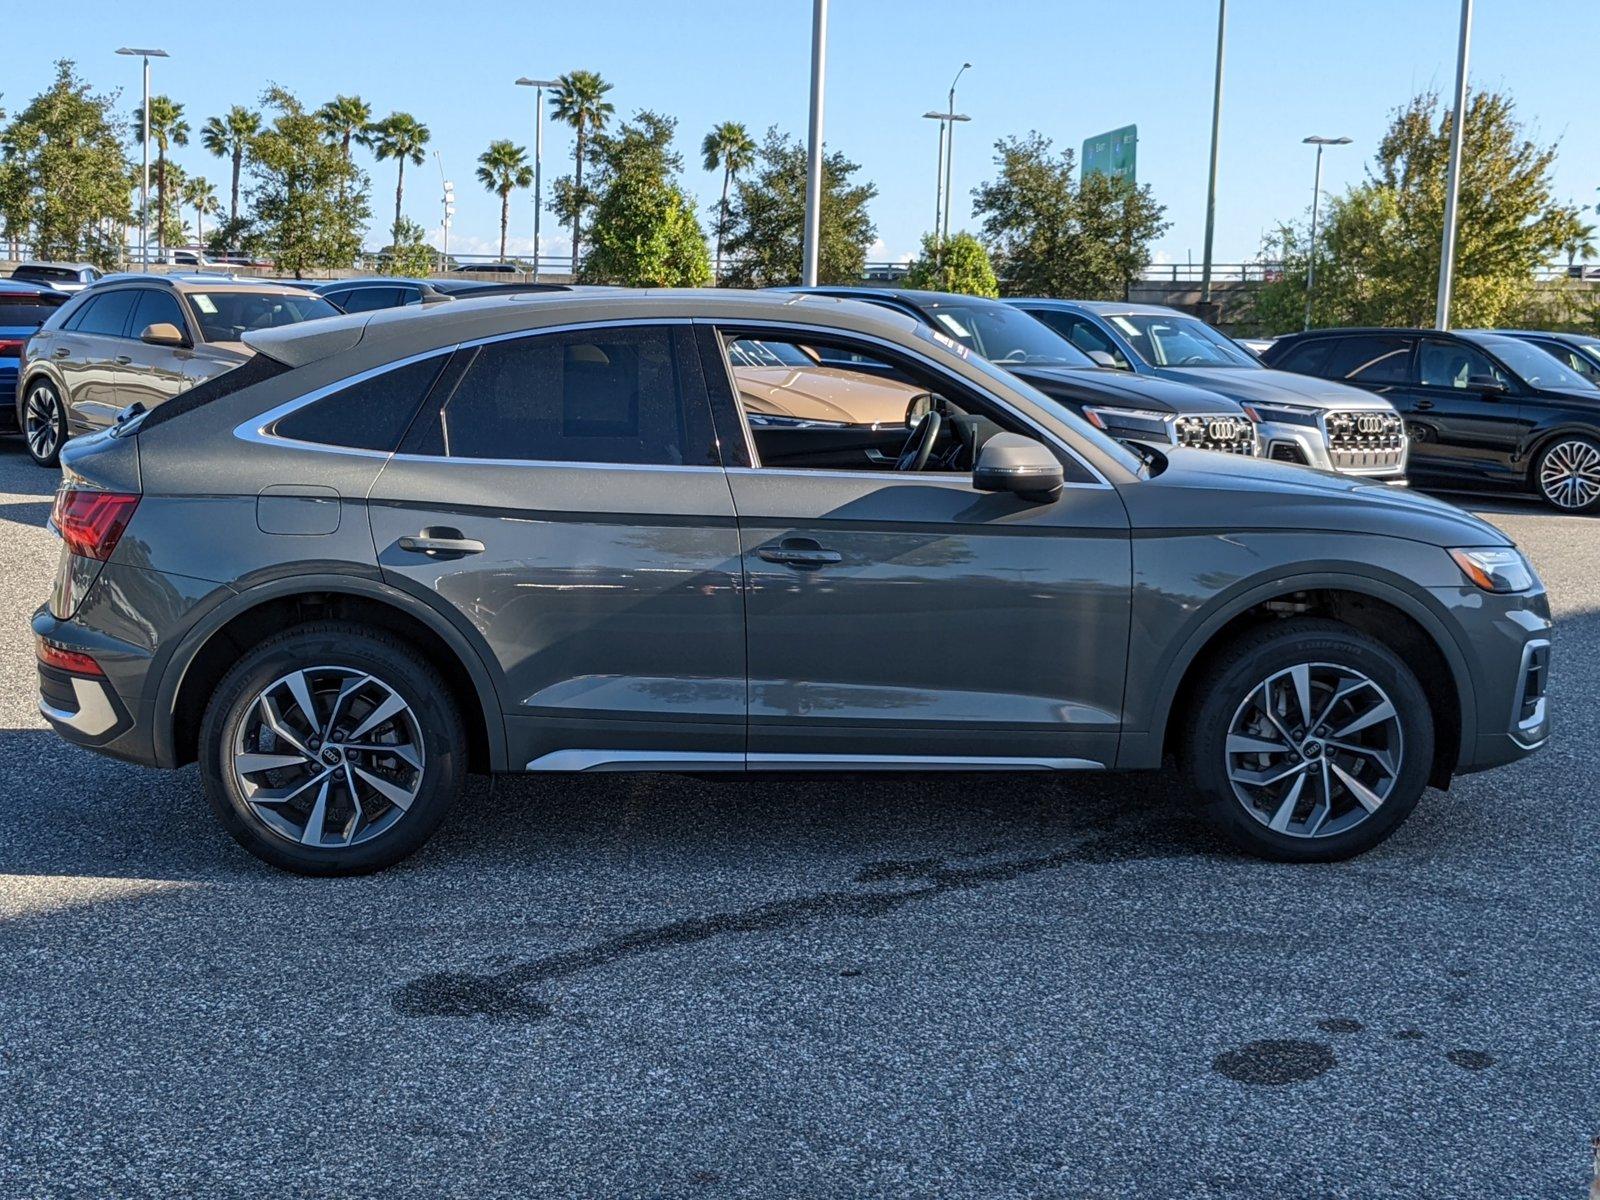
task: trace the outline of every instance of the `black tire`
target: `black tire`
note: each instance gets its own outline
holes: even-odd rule
[[[205,712],[199,733],[198,760],[206,796],[223,826],[246,849],[271,865],[302,875],[333,876],[364,874],[387,867],[410,855],[432,835],[463,790],[468,744],[460,712],[440,674],[395,635],[351,623],[329,621],[300,625],[273,636],[250,650],[220,681]],[[270,828],[251,808],[234,768],[234,748],[242,726],[255,710],[257,698],[277,680],[302,669],[324,666],[347,668],[374,676],[408,705],[420,731],[424,755],[415,797],[390,826],[366,841],[343,847],[303,845]]]
[[[1600,441],[1580,435],[1559,436],[1540,452],[1535,461],[1532,478],[1534,488],[1544,502],[1557,511],[1570,515],[1588,515],[1600,513],[1600,490],[1585,501],[1581,498],[1592,486],[1596,471],[1600,469]],[[1575,467],[1582,470],[1581,478],[1563,486],[1557,481],[1563,478],[1572,479]]]
[[[60,452],[69,437],[65,419],[65,403],[59,387],[49,378],[39,378],[30,383],[18,407],[17,413],[19,428],[30,458],[40,467],[54,468],[59,465]],[[47,444],[43,444],[30,430],[30,421],[35,419],[35,410],[42,408],[54,413],[49,426],[54,431]]]
[[[1295,618],[1276,622],[1242,636],[1208,665],[1205,682],[1195,697],[1181,746],[1181,761],[1210,818],[1236,845],[1257,856],[1287,862],[1325,862],[1350,858],[1379,844],[1405,820],[1420,799],[1430,777],[1435,743],[1433,714],[1426,695],[1415,675],[1394,651],[1366,634],[1331,619]],[[1352,827],[1329,835],[1309,837],[1274,831],[1250,813],[1229,779],[1227,750],[1230,725],[1251,694],[1276,673],[1306,663],[1329,664],[1358,672],[1379,686],[1391,700],[1403,741],[1401,759],[1390,789],[1381,806]]]

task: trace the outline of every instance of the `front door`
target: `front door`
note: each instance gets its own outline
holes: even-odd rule
[[[1479,350],[1455,339],[1423,338],[1416,353],[1414,382],[1402,393],[1390,396],[1406,421],[1412,440],[1411,469],[1443,481],[1471,482],[1520,474],[1523,468],[1513,463],[1523,440],[1522,407],[1515,396],[1516,381]]]
[[[924,470],[896,471],[878,454],[842,454],[824,469],[791,464],[822,459],[795,451],[794,442],[808,434],[850,447],[848,431],[751,426],[755,465],[729,469],[738,521],[745,576],[751,768],[854,767],[1086,767],[1113,763],[1121,717],[1130,607],[1130,545],[1127,518],[1118,494],[1069,455],[1069,487],[1051,504],[973,490],[968,455],[987,429],[1039,434],[928,362],[894,361],[909,393],[930,394],[962,436],[946,437]],[[763,332],[815,350],[811,332]],[[885,348],[857,347],[870,358]]]
[[[528,335],[458,351],[397,456],[386,465],[370,493],[369,509],[379,563],[386,579],[443,609],[470,631],[495,673],[513,765],[538,770],[682,764],[685,768],[742,767],[745,735],[745,653],[739,541],[727,479],[720,465],[689,327],[634,325]]]

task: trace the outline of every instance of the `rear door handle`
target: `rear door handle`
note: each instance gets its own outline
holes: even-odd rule
[[[843,558],[839,552],[823,548],[814,540],[807,538],[787,539],[778,545],[763,547],[757,550],[757,555],[766,561],[804,569],[814,568],[841,562]]]
[[[120,365],[126,365],[130,364],[132,360],[130,356],[126,355],[119,355],[115,357],[115,362]]]
[[[401,550],[421,554],[438,559],[457,558],[484,552],[486,547],[481,541],[464,537],[458,529],[441,527],[423,529],[418,535],[408,535],[398,538],[397,545]]]

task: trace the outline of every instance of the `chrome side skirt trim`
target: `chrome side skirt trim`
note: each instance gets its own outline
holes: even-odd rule
[[[527,763],[526,772],[664,772],[739,771],[1066,771],[1106,769],[1099,761],[1068,757],[1008,756],[957,756],[735,753],[682,751],[570,749],[549,752]]]

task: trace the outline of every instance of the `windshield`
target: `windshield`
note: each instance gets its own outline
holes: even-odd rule
[[[1487,343],[1488,348],[1529,385],[1536,388],[1562,389],[1593,392],[1593,385],[1581,375],[1567,366],[1550,353],[1532,344],[1507,337]]]
[[[1260,362],[1225,336],[1196,318],[1164,314],[1122,314],[1107,318],[1133,347],[1136,353],[1148,364],[1160,367],[1198,367],[1205,368],[1262,367]]]
[[[10,278],[48,283],[65,282],[74,283],[80,281],[79,271],[73,268],[24,265],[17,267]]]
[[[312,319],[339,315],[340,310],[321,297],[311,294],[287,294],[275,292],[216,291],[186,293],[207,342],[238,341],[246,332],[289,325]]]
[[[979,354],[970,352],[970,348],[937,330],[920,325],[916,331],[918,335],[959,357],[1003,389],[1023,394],[1039,411],[1065,429],[1093,444],[1131,473],[1137,474],[1144,468],[1144,460],[1124,446],[1091,425],[1083,418],[1014,374],[991,363]]]
[[[1088,356],[1048,327],[1023,311],[998,303],[988,304],[942,304],[931,310],[932,319],[940,330],[964,346],[993,362],[1001,364],[1057,365],[1076,368],[1096,366]]]
[[[732,365],[747,367],[816,367],[817,363],[792,344],[741,338],[731,343],[728,354]]]

